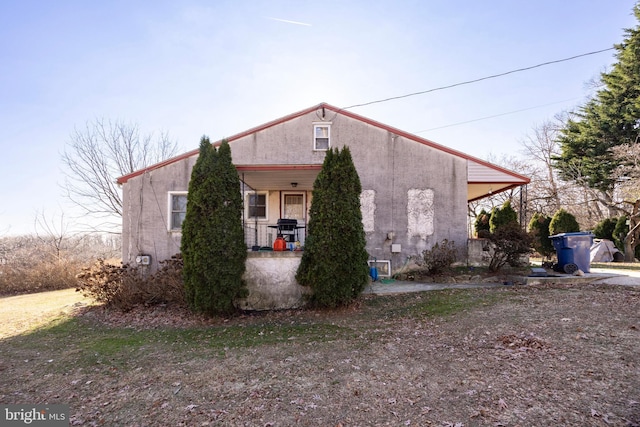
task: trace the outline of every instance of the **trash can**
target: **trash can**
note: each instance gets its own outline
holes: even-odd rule
[[[562,271],[569,273],[575,272],[574,265],[585,273],[590,273],[590,249],[593,242],[594,235],[590,232],[575,232],[571,233],[562,233],[548,237],[552,240],[553,245],[556,250],[558,258],[558,268]]]

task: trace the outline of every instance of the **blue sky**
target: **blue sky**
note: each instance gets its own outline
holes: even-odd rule
[[[75,212],[62,196],[61,154],[73,130],[97,118],[135,122],[144,133],[164,131],[179,142],[181,152],[197,148],[201,135],[219,139],[322,102],[342,107],[435,88],[611,47],[622,40],[624,28],[636,27],[632,0],[535,1],[491,0],[303,1],[246,1],[240,0],[146,1],[142,0],[66,1],[1,0],[0,9],[0,194],[5,202],[0,208],[0,235],[31,233],[37,210],[51,218],[63,213],[73,228]],[[353,109],[357,113],[478,157],[517,153],[520,141],[536,126],[562,110],[576,108],[590,92],[586,84],[614,62],[611,51],[478,83]],[[449,125],[519,110],[525,111],[454,126]]]

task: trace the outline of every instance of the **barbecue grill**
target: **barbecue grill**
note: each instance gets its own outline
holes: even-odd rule
[[[293,242],[298,241],[298,229],[303,228],[297,225],[297,219],[290,219],[282,218],[278,219],[276,229],[277,227],[277,234],[283,236],[287,242]]]

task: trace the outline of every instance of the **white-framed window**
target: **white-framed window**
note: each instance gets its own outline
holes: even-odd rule
[[[182,224],[186,216],[187,198],[187,192],[183,191],[170,191],[168,198],[169,212],[168,219],[168,227],[169,231],[181,231]]]
[[[245,213],[247,219],[254,219],[263,220],[267,219],[268,205],[268,196],[267,192],[251,192],[246,194],[245,201]]]
[[[331,147],[330,142],[330,137],[331,123],[325,122],[320,123],[314,123],[313,132],[314,146],[314,150],[321,151],[326,151]]]

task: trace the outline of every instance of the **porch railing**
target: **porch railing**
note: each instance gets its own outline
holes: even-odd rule
[[[274,224],[258,223],[259,224],[251,223],[245,223],[244,228],[244,237],[247,248],[251,248],[253,246],[258,246],[262,247],[264,246],[273,247],[274,242],[277,237],[277,229]],[[298,238],[301,243],[304,244],[305,231],[302,227],[298,232]]]
[[[244,235],[247,246],[249,249],[253,246],[265,246],[272,247],[277,236],[276,234],[277,230],[273,228],[269,228],[267,224],[245,224],[244,229]]]

